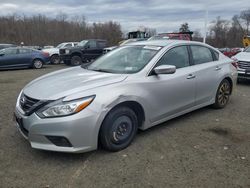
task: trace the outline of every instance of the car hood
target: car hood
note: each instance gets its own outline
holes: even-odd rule
[[[126,75],[117,74],[103,73],[100,72],[87,70],[80,67],[75,67],[73,68],[69,68],[51,73],[38,78],[26,85],[23,91],[24,94],[32,98],[42,100],[54,100],[80,92],[81,92],[106,85],[117,83],[122,81],[126,79]]]
[[[239,61],[246,61],[250,62],[250,52],[241,52],[239,53],[233,57],[237,58]]]

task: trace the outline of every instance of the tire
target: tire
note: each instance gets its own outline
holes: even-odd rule
[[[215,98],[215,102],[212,106],[217,109],[219,109],[224,108],[227,104],[229,100],[231,92],[232,87],[228,80],[224,79],[220,84],[217,90],[216,96]]]
[[[33,59],[33,66],[31,66],[35,69],[41,69],[43,66],[43,61],[39,59],[35,59],[34,61]]]
[[[80,56],[73,56],[71,59],[71,65],[73,66],[77,66],[82,64],[82,60]]]
[[[60,59],[59,55],[52,55],[50,59],[51,64],[59,64],[60,63]]]
[[[134,111],[131,109],[127,107],[120,107],[112,110],[108,114],[103,122],[103,123],[100,130],[99,139],[101,146],[105,149],[109,151],[118,151],[123,149],[129,146],[135,137],[138,127],[138,120],[136,115]]]

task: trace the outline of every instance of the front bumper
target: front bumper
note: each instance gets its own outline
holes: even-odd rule
[[[243,70],[238,70],[238,79],[245,79],[250,80],[250,69],[249,71]]]
[[[31,144],[32,148],[46,150],[62,152],[68,152],[77,153],[89,151],[97,149],[98,137],[98,133],[100,124],[98,121],[98,115],[94,111],[87,108],[77,114],[71,116],[56,118],[46,118],[42,119],[34,113],[29,116],[24,116],[21,112],[22,110],[17,105],[15,112],[15,116],[16,124],[18,128],[21,133]],[[58,146],[53,143],[48,137],[62,137],[67,139],[70,143],[71,147]]]

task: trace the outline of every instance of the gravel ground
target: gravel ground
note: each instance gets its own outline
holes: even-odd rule
[[[111,153],[100,150],[82,154],[70,154],[41,151],[32,149],[29,144],[19,133],[14,125],[12,117],[17,95],[26,83],[39,76],[58,69],[67,68],[63,65],[54,66],[50,65],[41,70],[33,70],[29,69],[23,70],[0,71],[0,102],[1,106],[0,115],[0,187],[88,187],[167,187],[243,187],[250,187],[250,82],[241,83],[237,87],[227,107],[222,110],[215,110],[207,107],[180,117],[145,131],[140,131],[131,146],[121,152]]]

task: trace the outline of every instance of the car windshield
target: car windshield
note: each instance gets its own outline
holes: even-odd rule
[[[62,48],[63,47],[65,43],[62,43],[60,44],[55,48]]]
[[[81,47],[85,46],[88,41],[89,40],[84,40],[80,42],[79,42],[77,46],[83,46]]]
[[[248,47],[243,51],[246,52],[250,52],[250,46]]]
[[[156,46],[123,46],[101,57],[88,66],[87,65],[86,69],[96,71],[113,73],[126,74],[130,74],[138,72],[143,69],[156,54],[161,48],[162,47]]]

